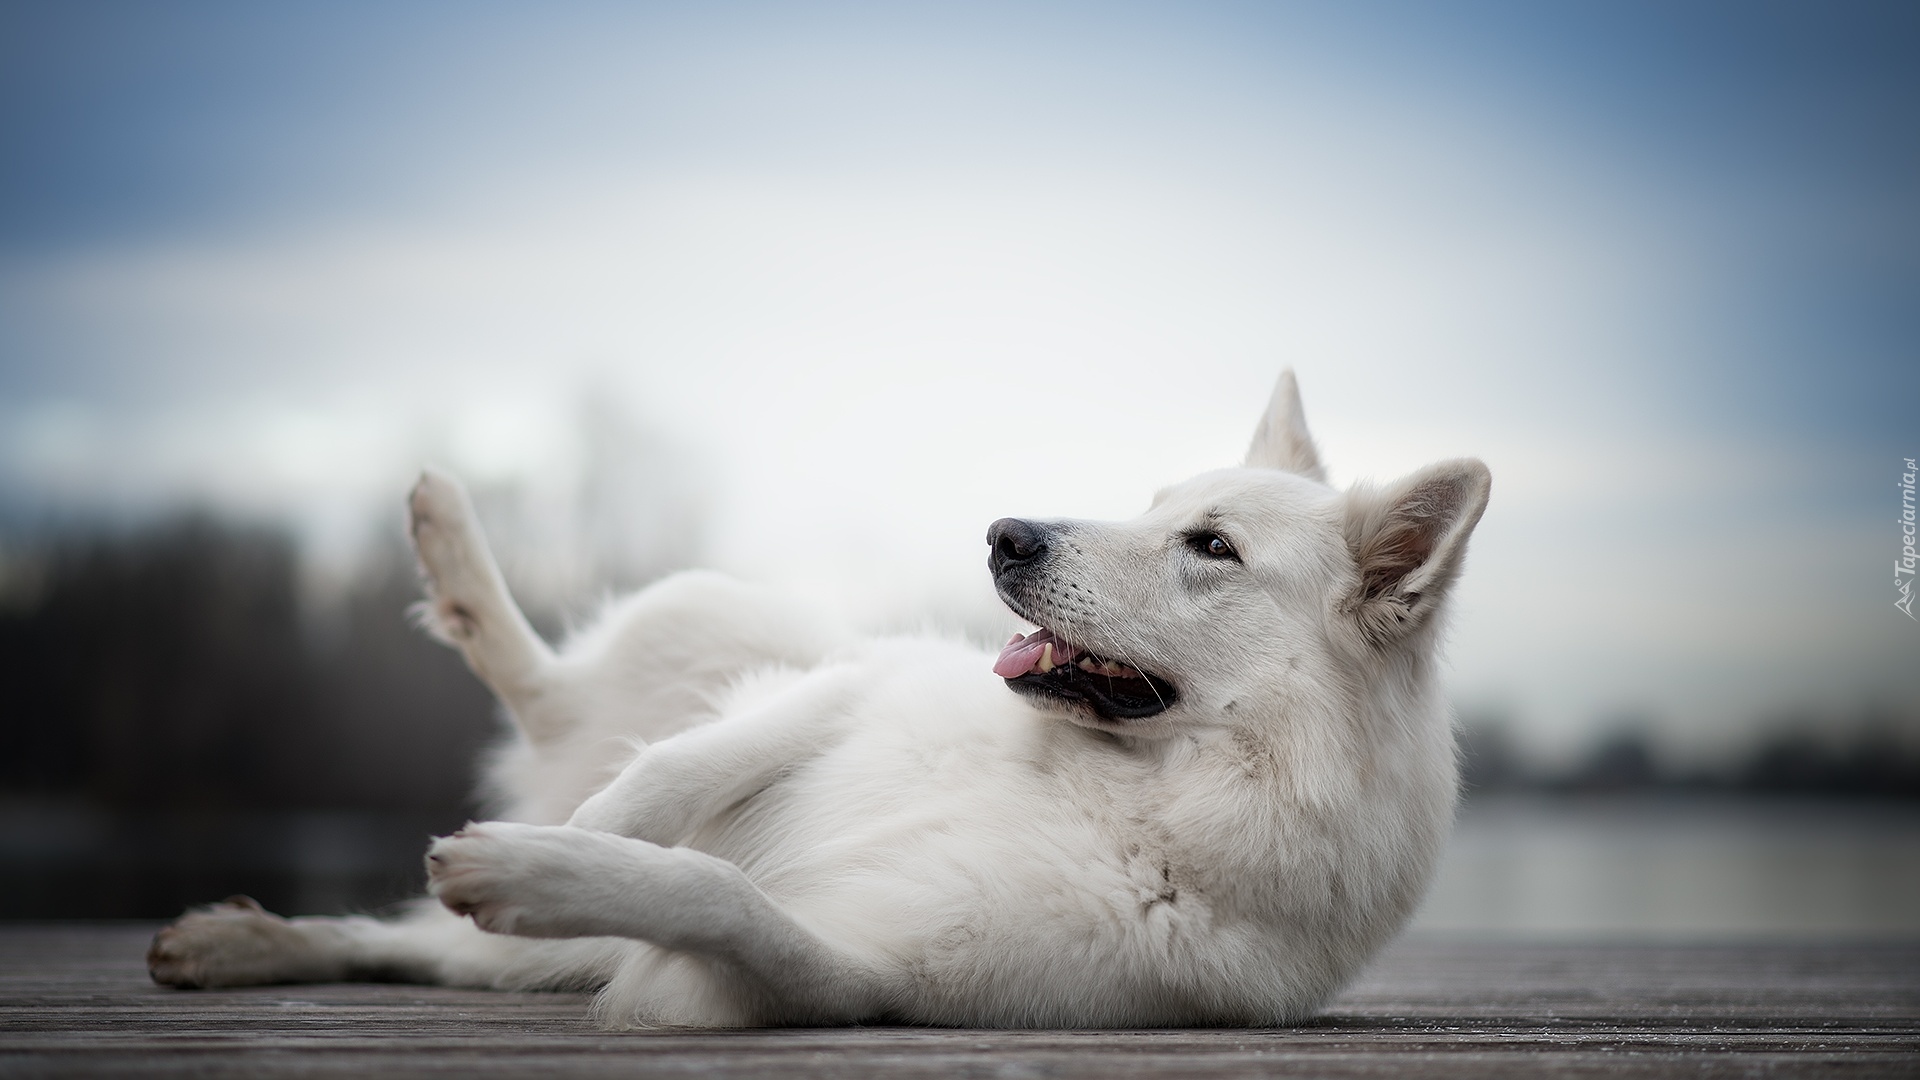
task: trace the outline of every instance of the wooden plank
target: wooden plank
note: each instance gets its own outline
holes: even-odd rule
[[[898,1028],[608,1033],[589,1024],[583,994],[502,994],[394,985],[333,985],[185,992],[154,987],[140,962],[151,925],[0,926],[0,1076],[333,1077],[379,1075],[990,1077],[1123,1078],[1168,1075],[1230,1078],[1302,1073],[1325,1076],[1920,1076],[1920,945],[1582,946],[1406,941],[1393,946],[1319,1021],[1290,1029],[1105,1032],[1023,1032]]]

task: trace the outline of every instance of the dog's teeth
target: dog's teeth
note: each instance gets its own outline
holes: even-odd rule
[[[1057,666],[1053,660],[1054,648],[1053,644],[1049,643],[1042,646],[1041,656],[1036,665],[1038,671],[1043,674],[1050,672]]]

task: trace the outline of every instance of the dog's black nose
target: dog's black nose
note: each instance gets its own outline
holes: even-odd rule
[[[1003,518],[996,521],[990,526],[986,539],[990,546],[989,569],[996,576],[1007,568],[1032,562],[1047,551],[1047,532],[1044,526],[1023,519]]]

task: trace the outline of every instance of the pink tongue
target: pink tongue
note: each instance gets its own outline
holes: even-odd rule
[[[1003,678],[1014,678],[1031,670],[1042,658],[1046,644],[1054,644],[1056,664],[1063,662],[1068,650],[1064,643],[1058,641],[1051,630],[1043,628],[1030,635],[1016,635],[1001,651],[993,667],[993,672]]]

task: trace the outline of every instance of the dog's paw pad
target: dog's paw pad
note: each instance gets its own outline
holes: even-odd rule
[[[416,625],[438,640],[450,645],[459,646],[471,641],[479,632],[479,620],[467,605],[450,598],[436,596],[430,599],[419,601],[409,607],[408,614]],[[429,591],[436,591],[429,583]]]
[[[268,913],[250,897],[238,896],[190,912],[158,931],[146,954],[150,976],[159,985],[190,988],[250,985],[282,981],[304,966],[312,949],[296,928],[280,917]]]

